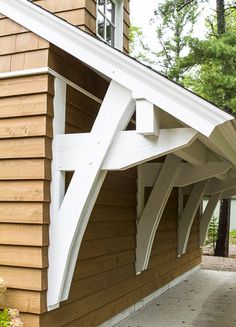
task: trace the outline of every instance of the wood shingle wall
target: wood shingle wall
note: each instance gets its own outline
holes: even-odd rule
[[[193,226],[187,253],[178,260],[177,255],[177,190],[173,191],[157,233],[148,270],[136,277],[135,270],[136,222],[136,169],[120,172],[109,172],[98,198],[83,240],[74,275],[69,299],[63,303],[59,309],[47,313],[46,302],[48,255],[49,235],[48,230],[50,219],[49,213],[51,168],[51,151],[54,85],[54,77],[45,74],[33,76],[0,79],[0,276],[7,281],[9,289],[0,306],[18,307],[26,327],[91,327],[96,326],[123,310],[196,265],[200,262],[200,253],[198,245],[198,219]],[[0,72],[37,68],[48,66],[101,99],[106,93],[108,82],[72,57],[1,15],[0,20]],[[99,109],[99,104],[67,86],[66,133],[89,132]],[[68,4],[69,6],[82,1],[56,1],[57,6]],[[48,5],[54,3],[49,1],[37,1]],[[61,13],[65,10],[50,7]],[[128,12],[127,2],[124,10]],[[68,12],[75,10],[71,6]]]
[[[87,32],[94,35],[96,34],[96,1],[94,0],[40,0],[33,0],[37,5],[41,6],[72,24],[77,26]],[[130,24],[129,11],[129,0],[124,0],[123,19],[123,48],[124,52],[129,53],[129,28]]]
[[[1,306],[16,307],[21,311],[26,326],[39,326],[39,314],[46,312],[46,299],[48,259],[47,257],[49,241],[48,232],[50,192],[50,161],[51,157],[52,117],[53,80],[48,74],[28,77],[22,77],[0,80],[0,276],[4,278],[8,285],[8,292],[1,300]]]

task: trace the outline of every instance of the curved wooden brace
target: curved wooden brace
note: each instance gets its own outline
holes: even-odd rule
[[[136,273],[138,274],[147,268],[155,235],[157,229],[163,212],[173,187],[175,179],[178,173],[179,168],[181,163],[181,159],[173,155],[168,155],[165,161],[157,178],[154,186],[150,196],[140,219],[137,224],[137,233],[136,260]]]
[[[221,193],[218,193],[211,195],[203,214],[200,220],[200,246],[203,246],[205,242],[210,221],[213,215],[214,211],[221,196]]]
[[[134,103],[131,92],[116,82],[112,81],[102,104],[91,132],[91,137],[88,143],[84,143],[82,150],[84,155],[81,161],[79,162],[58,213],[54,219],[50,229],[49,265],[48,276],[48,308],[52,309],[58,306],[60,302],[68,298],[68,296],[76,262],[82,240],[91,212],[107,172],[101,172],[102,164],[111,145],[114,138],[119,130],[124,129],[131,118],[134,111]],[[112,119],[111,116],[111,107],[112,109]]]
[[[178,254],[179,256],[185,253],[186,251],[192,225],[197,211],[202,200],[202,198],[206,189],[208,184],[208,180],[206,181],[202,181],[200,182],[195,184],[183,211],[183,212],[179,220],[178,235]]]

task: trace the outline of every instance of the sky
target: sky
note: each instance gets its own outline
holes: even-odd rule
[[[148,44],[153,44],[156,42],[155,37],[155,33],[154,26],[149,25],[150,19],[153,15],[154,10],[157,6],[157,4],[162,2],[165,0],[130,0],[130,5],[131,21],[132,25],[140,27],[142,27],[143,32],[146,40]],[[204,13],[200,21],[199,20],[198,28],[195,36],[199,36],[204,33],[204,20],[206,16],[210,14],[212,9],[214,8],[215,0],[211,0],[207,2],[209,3],[206,8],[205,7]]]
[[[152,43],[154,42],[155,34],[154,28],[151,28],[149,23],[150,19],[153,15],[154,10],[156,7],[158,2],[160,2],[161,1],[153,0],[145,0],[145,7],[144,5],[144,1],[142,0],[131,0],[130,4],[131,22],[134,26],[142,27],[146,39],[147,39],[148,43]]]

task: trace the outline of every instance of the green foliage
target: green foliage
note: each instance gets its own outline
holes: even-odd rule
[[[2,310],[4,311],[0,311],[0,327],[7,327],[11,326],[11,318],[9,314],[7,309]]]
[[[157,24],[156,32],[158,40],[161,46],[161,50],[156,53],[156,60],[162,72],[171,79],[175,81],[181,81],[182,76],[188,68],[180,64],[188,49],[188,43],[193,31],[194,26],[200,14],[198,3],[200,1],[194,0],[190,1],[176,0],[168,0],[163,3],[159,4],[154,13],[153,23]]]
[[[195,66],[195,72],[185,76],[184,85],[210,101],[214,102],[220,107],[231,112],[236,112],[236,91],[235,93],[236,85],[236,30],[223,35],[219,38],[214,37],[214,36],[207,40],[203,40],[193,39],[190,44],[191,48],[190,54],[182,60],[182,66],[186,68]]]
[[[141,62],[151,65],[153,64],[153,62],[150,57],[150,55],[152,52],[148,45],[145,43],[142,29],[140,27],[131,25],[129,29],[129,37],[130,41],[129,46],[131,55]]]
[[[231,231],[229,235],[231,245],[232,244],[236,244],[236,230],[232,230],[234,231]]]
[[[201,40],[194,38],[190,39],[189,45],[190,47],[190,53],[184,58],[182,60],[180,65],[184,68],[195,68],[190,70],[190,73],[184,77],[184,85],[223,109],[230,112],[236,112],[236,95],[235,91],[236,87],[236,10],[228,8],[226,18],[226,28],[225,32],[219,36],[216,31],[216,17],[208,18],[207,22],[208,30],[208,35],[206,40]]]
[[[216,244],[218,229],[218,221],[216,217],[213,217],[211,220],[208,230],[208,233],[207,238],[205,244],[206,245],[210,245],[214,251]]]

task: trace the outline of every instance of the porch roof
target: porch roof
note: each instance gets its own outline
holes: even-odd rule
[[[67,52],[75,57],[110,80],[114,80],[132,91],[135,97],[144,98],[170,114],[189,126],[206,136],[210,136],[215,127],[230,121],[234,124],[233,121],[234,117],[218,108],[200,97],[185,89],[181,86],[169,80],[164,76],[149,68],[130,57],[72,25],[67,22],[28,0],[0,0],[0,12],[46,40]]]
[[[234,117],[168,79],[66,22],[27,0],[0,0],[0,12],[11,19],[73,56],[103,76],[110,84],[91,132],[87,134],[71,135],[63,135],[63,118],[58,113],[65,111],[66,82],[56,76],[54,104],[58,109],[54,119],[54,141],[53,157],[58,156],[52,167],[53,174],[51,190],[52,198],[50,247],[49,252],[49,280],[48,301],[49,307],[53,308],[68,297],[70,286],[77,257],[84,233],[95,201],[108,170],[120,170],[143,163],[158,156],[169,155],[161,166],[157,164],[150,170],[147,162],[141,169],[158,174],[151,183],[153,190],[146,206],[142,211],[137,228],[136,268],[138,273],[147,268],[154,236],[173,186],[182,186],[182,177],[187,170],[188,175],[184,182],[186,186],[195,183],[179,221],[179,255],[184,253],[194,217],[204,194],[212,194],[211,199],[202,219],[202,237],[203,239],[212,210],[221,195],[236,195],[236,121]],[[60,200],[65,195],[58,192],[61,181],[60,171],[74,170],[75,173],[61,205]],[[124,131],[133,114],[136,104],[137,131]],[[140,179],[139,189],[141,194],[144,187],[149,186],[151,177],[145,174],[148,180]],[[113,120],[110,119],[111,105],[113,109]],[[78,159],[80,153],[84,153],[83,158]],[[159,119],[161,122],[160,126],[155,126]],[[82,197],[77,197],[78,192]]]

